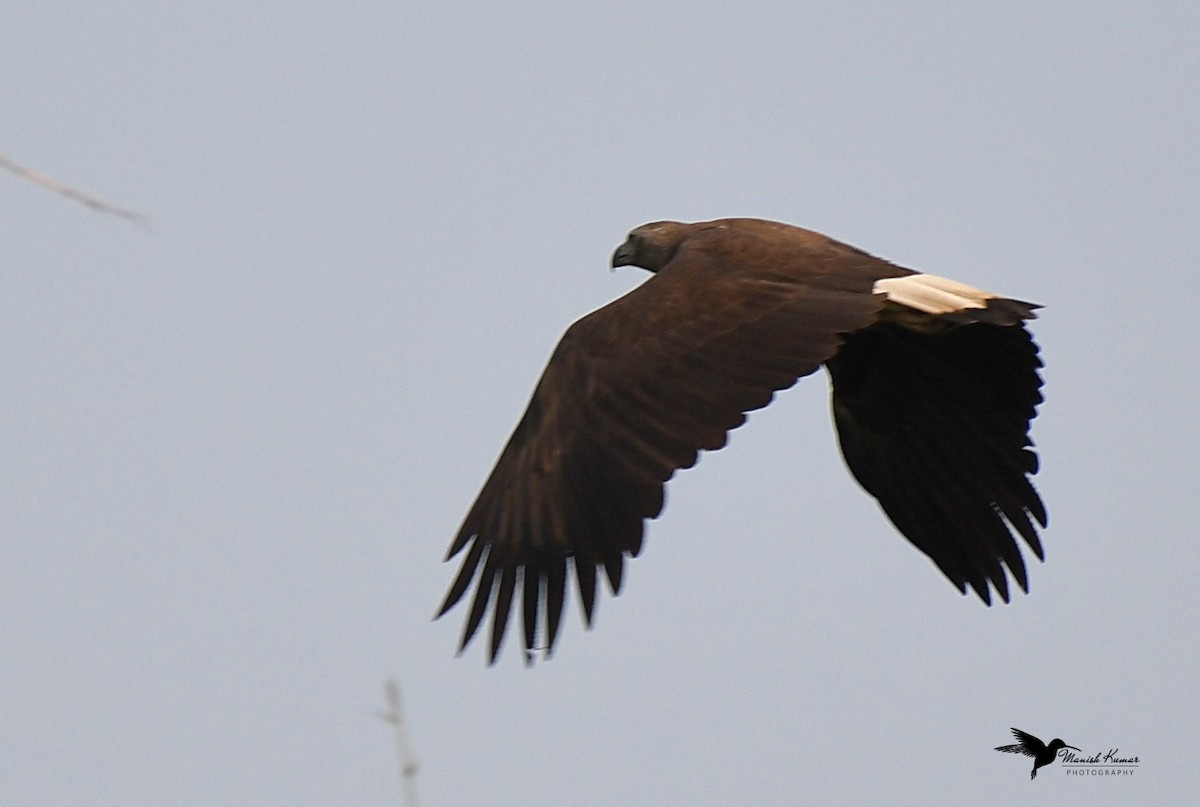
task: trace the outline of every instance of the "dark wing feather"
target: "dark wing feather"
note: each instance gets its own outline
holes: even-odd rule
[[[1017,753],[1033,757],[1046,747],[1040,739],[1013,727],[1011,730],[1015,738],[1021,742],[1015,744],[997,747],[995,750],[1009,753]]]
[[[1023,590],[1028,591],[1028,576],[1014,532],[1042,559],[1043,553],[1035,523],[1047,525],[1046,509],[1028,478],[1037,471],[1037,458],[1027,432],[1041,398],[1038,349],[1020,320],[1032,317],[1032,305],[999,299],[975,315],[975,322],[914,330],[891,321],[851,335],[828,366],[833,380],[833,408],[844,458],[859,483],[876,498],[890,519],[964,594],[968,586],[990,605],[990,583],[1006,603],[1010,597],[1005,567]],[[952,315],[960,321],[972,314],[970,310]]]
[[[474,636],[492,602],[490,661],[496,660],[516,592],[522,595],[523,640],[527,653],[535,648],[541,620],[546,653],[553,649],[562,613],[568,563],[574,568],[585,620],[590,625],[595,606],[597,568],[603,566],[614,594],[620,589],[624,556],[636,556],[642,544],[644,520],[658,516],[664,504],[664,483],[679,469],[693,466],[700,451],[724,447],[728,431],[744,423],[746,412],[765,406],[776,393],[813,371],[836,351],[844,334],[869,325],[880,314],[883,297],[871,293],[874,279],[908,272],[807,231],[793,230],[783,239],[752,230],[747,233],[705,231],[699,224],[667,266],[634,291],[576,322],[562,338],[537,385],[529,405],[452,543],[448,558],[468,549],[438,616],[460,601],[474,582],[476,590],[462,638],[463,649]]]
[[[1004,746],[996,747],[995,750],[1010,753],[1016,753],[1031,756],[1035,756],[1036,752],[1032,751],[1023,744],[1013,744]]]

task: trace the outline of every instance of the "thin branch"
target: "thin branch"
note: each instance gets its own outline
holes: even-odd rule
[[[146,217],[139,213],[110,204],[57,181],[51,178],[28,169],[0,156],[0,168],[4,168],[19,177],[57,192],[83,204],[99,212],[116,216],[130,220],[140,224],[146,224]]]
[[[401,700],[399,683],[394,679],[388,679],[385,683],[385,692],[388,702],[388,711],[380,713],[380,717],[393,726],[396,749],[406,807],[417,807],[418,801],[415,778],[417,771],[417,765],[412,755],[407,735]]]

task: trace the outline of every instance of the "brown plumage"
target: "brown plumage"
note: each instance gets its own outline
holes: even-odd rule
[[[1042,558],[1036,523],[1046,526],[1046,510],[1028,478],[1038,469],[1027,431],[1041,397],[1037,348],[1023,324],[1037,307],[903,268],[811,231],[751,218],[695,223],[659,222],[636,228],[613,256],[613,266],[635,265],[655,274],[638,288],[572,324],[556,347],[527,408],[452,543],[446,559],[467,551],[438,616],[452,608],[477,581],[461,644],[465,649],[491,607],[490,662],[497,657],[514,599],[521,600],[527,660],[540,639],[548,654],[554,647],[572,568],[587,624],[591,623],[600,566],[614,594],[620,591],[624,559],[641,551],[644,522],[662,512],[665,483],[677,470],[695,465],[700,450],[718,450],[749,413],[825,363],[832,377],[835,421],[847,466],[902,533],[964,593],[968,586],[990,605],[992,586],[1008,602],[1008,573],[1027,591],[1029,582],[1014,531]]]

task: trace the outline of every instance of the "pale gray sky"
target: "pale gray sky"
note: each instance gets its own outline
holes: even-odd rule
[[[843,4],[613,3],[575,11],[558,4],[65,3],[10,6],[0,16],[0,154],[153,217],[142,229],[0,172],[0,437],[0,803],[15,805],[398,805],[402,797],[387,726],[376,718],[388,675],[404,684],[423,805],[1182,803],[1195,795],[1198,481],[1196,243],[1200,225],[1200,8],[1194,3]],[[1046,305],[1034,328],[1044,352],[1047,401],[1034,428],[1051,522],[1029,596],[993,609],[961,595],[896,532],[845,471],[833,440],[824,375],[808,378],[670,485],[668,509],[627,571],[624,595],[600,601],[595,630],[585,634],[573,602],[556,658],[527,671],[513,647],[489,670],[480,647],[454,658],[463,613],[429,621],[457,567],[439,562],[565,326],[645,279],[637,270],[608,271],[608,256],[630,228],[650,219],[774,218],[817,229],[897,262]],[[1143,760],[1132,779],[1072,778],[1056,765],[1029,782],[1029,760],[995,752],[1013,726],[1094,752],[1118,748]]]

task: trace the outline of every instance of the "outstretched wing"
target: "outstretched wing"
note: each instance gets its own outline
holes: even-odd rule
[[[521,593],[526,654],[537,644],[539,623],[544,619],[543,644],[549,654],[558,634],[570,565],[574,569],[586,623],[592,620],[598,567],[604,566],[613,594],[620,590],[624,555],[637,556],[642,543],[644,519],[657,517],[664,504],[664,484],[677,469],[693,466],[700,451],[724,447],[728,432],[745,422],[745,413],[769,404],[775,392],[789,387],[833,355],[845,334],[873,323],[883,306],[883,296],[871,293],[875,279],[909,272],[817,235],[793,230],[780,245],[758,231],[741,238],[726,225],[719,233],[701,229],[686,240],[667,266],[632,292],[576,322],[562,338],[537,385],[529,405],[459,530],[446,559],[467,551],[438,616],[460,602],[475,580],[475,592],[461,641],[464,649],[492,607],[490,662],[496,660],[514,598]]]
[[[998,747],[994,750],[1011,753],[1017,753],[1033,757],[1046,746],[1037,738],[1016,728],[1012,728],[1011,730],[1015,738],[1022,741],[1016,744]]]
[[[843,455],[852,473],[909,541],[925,553],[964,594],[969,585],[985,603],[991,604],[990,582],[1005,602],[1010,600],[1006,567],[1023,590],[1028,591],[1027,571],[1014,534],[1021,536],[1040,560],[1044,555],[1034,521],[1045,527],[1048,515],[1029,479],[1039,466],[1027,431],[1041,400],[1038,350],[1021,321],[1033,317],[1034,305],[1006,299],[989,299],[986,308],[966,309],[941,317],[921,316],[912,311],[851,335],[828,365],[833,381],[832,404]]]

